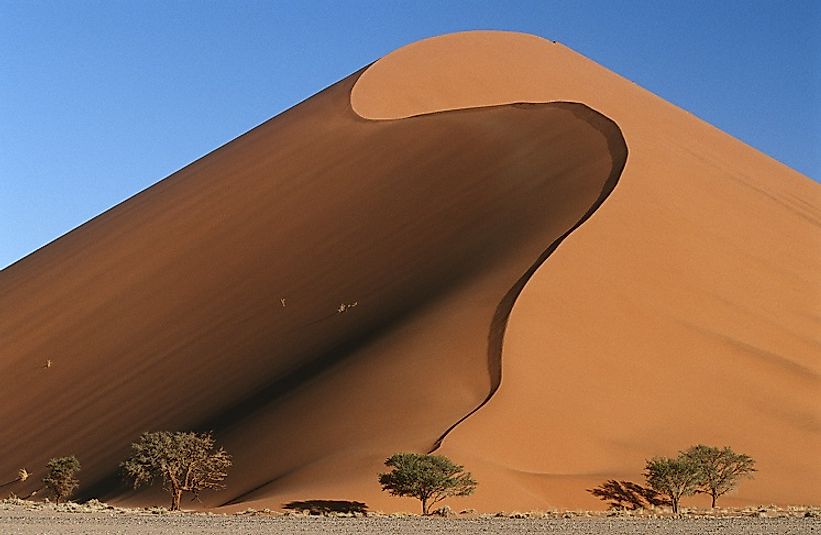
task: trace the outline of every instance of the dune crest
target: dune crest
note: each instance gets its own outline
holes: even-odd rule
[[[352,109],[363,118],[378,120],[398,119],[449,110],[517,103],[543,103],[562,99],[553,96],[553,87],[564,78],[573,76],[573,72],[559,73],[562,68],[572,70],[574,66],[563,57],[561,45],[530,34],[498,31],[472,31],[436,37],[412,43],[396,50],[375,62],[364,71],[351,91]]]

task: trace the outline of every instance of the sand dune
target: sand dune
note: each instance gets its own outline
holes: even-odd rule
[[[135,503],[159,499],[152,491],[133,494],[117,480],[116,467],[134,438],[146,429],[212,429],[236,460],[225,492],[204,497],[207,505],[274,507],[298,498],[365,500],[372,508],[416,510],[414,503],[382,495],[374,477],[385,457],[396,450],[440,451],[469,466],[481,483],[476,496],[457,503],[486,510],[601,506],[583,490],[611,476],[638,478],[643,459],[703,441],[729,444],[758,458],[760,474],[729,500],[739,502],[818,503],[821,473],[806,453],[820,450],[818,358],[819,187],[810,180],[558,44],[518,33],[476,32],[425,40],[399,50],[269,121],[0,272],[0,473],[39,468],[51,456],[75,453],[84,464],[82,494]]]
[[[696,441],[731,444],[759,459],[761,473],[735,496],[740,501],[818,502],[821,474],[808,452],[821,450],[818,328],[821,192],[812,181],[558,44],[529,36],[482,32],[434,39],[408,46],[379,61],[365,73],[353,91],[354,110],[373,119],[395,118],[448,109],[512,102],[580,101],[606,115],[620,125],[631,153],[618,189],[590,222],[578,230],[532,278],[514,308],[503,350],[503,386],[489,404],[447,438],[443,451],[487,471],[484,479],[508,483],[506,506],[544,501],[575,506],[596,505],[575,489],[615,476],[636,478],[644,457],[671,453]],[[470,90],[442,91],[470,78]],[[490,428],[509,440],[482,440]],[[487,507],[499,497],[475,498]],[[471,50],[471,62],[463,61],[464,50]]]

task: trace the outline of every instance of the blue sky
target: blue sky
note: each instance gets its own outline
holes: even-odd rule
[[[561,42],[813,178],[821,180],[821,2],[811,1],[502,1],[223,1],[69,1],[0,0],[0,268],[8,265],[210,151],[397,47],[432,35],[472,29],[505,29],[532,33]]]

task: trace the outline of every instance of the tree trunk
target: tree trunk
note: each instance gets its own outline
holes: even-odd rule
[[[180,510],[180,505],[182,493],[182,490],[178,489],[172,489],[172,496],[171,511],[176,511]]]
[[[427,500],[428,499],[425,498],[421,499],[422,505],[422,512],[423,516],[429,515],[428,514],[428,509]]]
[[[678,515],[678,497],[672,497],[671,495],[672,510],[673,514]]]
[[[715,508],[716,506],[716,501],[717,497],[715,492],[711,492],[711,496],[712,500],[711,504],[711,508]]]

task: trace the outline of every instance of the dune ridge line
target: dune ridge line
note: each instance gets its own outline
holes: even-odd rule
[[[599,196],[587,212],[565,233],[553,242],[534,262],[510,289],[497,306],[488,334],[488,370],[491,377],[491,384],[487,397],[478,405],[454,423],[438,437],[429,453],[436,452],[450,433],[465,421],[489,403],[501,385],[502,375],[502,356],[505,333],[510,316],[517,299],[533,275],[548,259],[561,244],[566,239],[590,218],[604,203],[616,187],[627,163],[629,151],[618,125],[612,120],[583,104],[555,101],[551,104],[571,104],[575,106],[582,106],[582,110],[577,109],[573,112],[587,116],[586,120],[594,124],[605,121],[618,132],[617,136],[612,135],[612,129],[600,129],[607,139],[611,154],[620,156],[613,158],[613,167],[610,175],[605,183]],[[514,103],[514,106],[532,105],[535,103]]]

